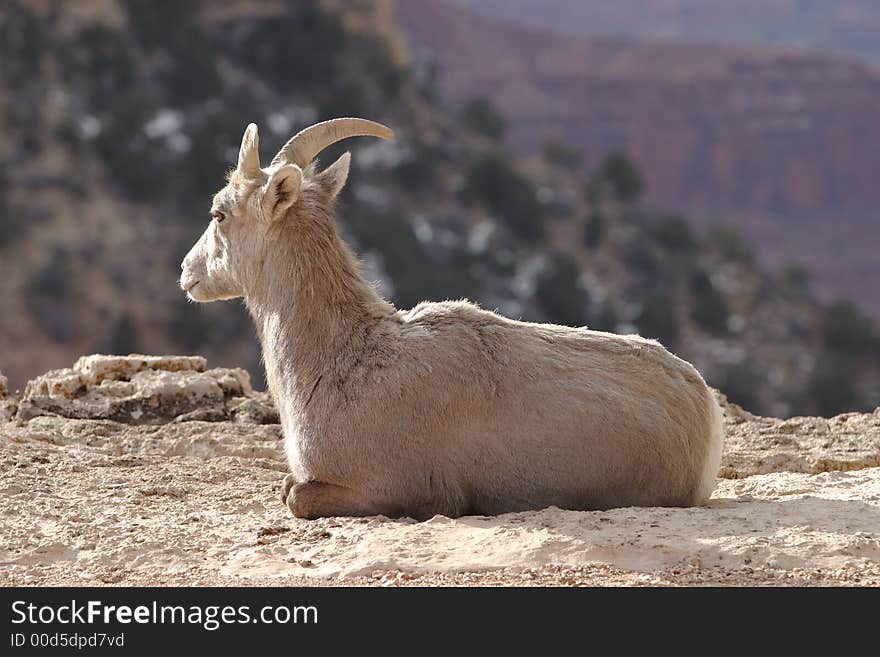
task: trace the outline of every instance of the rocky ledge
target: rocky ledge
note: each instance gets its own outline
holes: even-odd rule
[[[49,372],[31,381],[20,396],[11,394],[0,374],[0,445],[4,465],[0,479],[0,584],[325,584],[333,582],[375,584],[880,584],[880,407],[873,413],[783,420],[753,416],[720,396],[728,432],[718,488],[709,506],[693,509],[619,509],[603,512],[579,512],[554,509],[488,518],[435,518],[425,523],[381,518],[297,521],[276,499],[286,466],[277,414],[267,393],[254,391],[245,370],[208,368],[203,357],[138,356],[94,356],[83,357],[71,368]]]
[[[233,421],[266,424],[278,423],[277,413],[267,393],[256,393],[252,388],[249,375],[245,370],[220,368],[206,370],[206,359],[196,356],[149,356],[133,354],[128,356],[93,355],[80,358],[71,368],[50,371],[29,382],[18,405],[15,417],[26,421],[38,416],[59,416],[74,419],[104,419],[131,424],[159,424],[194,420],[213,421]]]
[[[17,411],[17,399],[9,394],[7,387],[8,381],[0,370],[0,422],[6,421],[15,415]]]

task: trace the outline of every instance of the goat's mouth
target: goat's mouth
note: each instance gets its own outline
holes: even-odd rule
[[[189,293],[198,285],[200,281],[197,280],[184,286],[184,288],[183,288],[185,292]]]

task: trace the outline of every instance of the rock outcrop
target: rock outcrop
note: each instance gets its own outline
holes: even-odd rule
[[[17,410],[17,399],[9,394],[7,387],[8,383],[7,379],[0,370],[0,422],[7,420],[14,416]]]
[[[276,497],[287,467],[278,417],[265,393],[254,392],[243,370],[208,369],[202,357],[88,356],[69,369],[52,371],[29,382],[14,418],[0,422],[0,536],[0,585],[119,584],[307,585],[342,579],[345,583],[408,584],[880,584],[880,450],[880,412],[782,420],[754,416],[720,397],[726,418],[727,435],[719,485],[708,506],[694,509],[632,508],[590,512],[550,509],[492,517],[435,518],[423,523],[383,518],[328,518],[310,522],[294,519]],[[16,399],[0,388],[0,401]]]
[[[266,393],[256,393],[252,388],[249,375],[245,370],[220,368],[206,371],[206,361],[203,357],[180,356],[148,356],[133,354],[128,356],[93,355],[80,358],[71,368],[51,371],[29,382],[18,407],[17,418],[24,420],[47,414],[76,419],[105,419],[132,424],[162,424],[170,421],[181,422],[193,420],[216,421],[230,420],[257,423],[277,423],[279,417]]]
[[[732,479],[777,472],[818,473],[824,472],[857,470],[880,466],[880,406],[872,413],[845,413],[829,419],[817,417],[794,417],[785,420],[752,415],[719,395],[725,414],[726,428],[725,447],[719,477]]]

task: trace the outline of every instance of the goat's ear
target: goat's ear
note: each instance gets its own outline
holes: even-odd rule
[[[327,191],[331,198],[335,198],[342,190],[347,180],[349,173],[351,157],[351,152],[346,152],[317,176],[318,183]]]
[[[268,182],[264,185],[262,202],[264,210],[271,221],[281,219],[289,208],[298,198],[302,182],[302,170],[296,165],[287,164],[277,169],[270,176]]]

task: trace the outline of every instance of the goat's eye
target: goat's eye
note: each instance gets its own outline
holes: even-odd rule
[[[219,211],[211,212],[211,216],[213,220],[219,223],[222,223],[226,217],[224,213]]]

